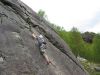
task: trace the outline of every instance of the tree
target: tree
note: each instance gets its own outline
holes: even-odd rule
[[[96,36],[94,38],[93,43],[94,55],[94,61],[96,62],[100,62],[100,34],[96,34]]]
[[[47,15],[44,13],[46,12],[40,9],[38,12],[38,15],[43,18],[47,20]]]
[[[55,30],[58,32],[61,31],[65,31],[65,29],[63,27],[59,26],[56,25],[52,23],[53,24],[50,24],[54,29]]]
[[[70,38],[69,43],[70,48],[71,46],[72,51],[76,56],[77,58],[78,55],[83,56],[85,51],[85,47],[84,42],[80,33],[77,28],[73,27],[71,31],[70,32],[70,36],[69,40]]]
[[[93,39],[95,35],[95,33],[91,32],[84,32],[86,33],[82,33],[82,37],[84,41],[88,43],[92,43],[93,41]]]

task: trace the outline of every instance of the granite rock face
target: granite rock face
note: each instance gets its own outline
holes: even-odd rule
[[[88,75],[87,73],[80,64],[72,53],[69,48],[66,44],[50,26],[49,23],[42,19],[32,10],[29,7],[19,0],[0,0],[0,75]],[[46,51],[47,55],[52,62],[52,64],[48,65],[47,65],[46,61],[42,55],[41,54],[38,45],[37,40],[32,38],[32,32],[37,33],[35,34],[40,34],[44,35],[45,39],[47,42],[47,49]]]

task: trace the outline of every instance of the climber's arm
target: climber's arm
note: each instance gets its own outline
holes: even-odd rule
[[[32,37],[36,39],[37,38],[35,34],[33,33],[32,32]]]

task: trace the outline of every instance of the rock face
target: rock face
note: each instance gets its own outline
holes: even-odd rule
[[[33,11],[27,6],[22,2],[18,0],[0,0],[0,75],[88,75],[87,73],[79,63],[70,50],[66,44],[50,26],[49,23],[42,19]],[[47,46],[46,53],[49,58],[52,62],[52,64],[48,65],[47,64],[45,59],[41,54],[38,45],[37,40],[32,38],[32,32],[37,33],[35,34],[40,34],[44,35],[45,39],[47,42]]]

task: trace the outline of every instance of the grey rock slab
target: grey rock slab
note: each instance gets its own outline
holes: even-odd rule
[[[65,42],[61,39],[57,33],[50,25],[50,23],[49,23],[40,17],[30,8],[22,2],[19,0],[0,0],[0,75],[88,75],[88,74],[77,60],[73,54],[70,49]],[[32,32],[39,34],[41,33],[44,37],[47,43],[47,46],[46,53],[48,57],[52,62],[52,64],[48,65],[45,59],[41,54],[39,49],[37,40],[32,37]]]

